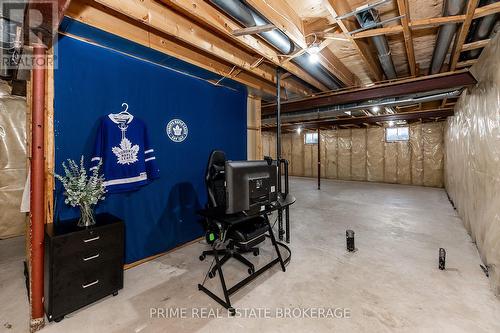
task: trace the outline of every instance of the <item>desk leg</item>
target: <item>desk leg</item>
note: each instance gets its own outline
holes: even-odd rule
[[[217,269],[220,279],[223,291],[224,296],[228,307],[229,309],[231,306],[231,305],[228,292],[227,289],[220,262],[217,249],[214,246],[214,253],[216,264]]]
[[[283,236],[285,232],[283,228],[283,213],[282,209],[279,209],[278,212],[278,237],[281,242],[283,240]]]
[[[285,265],[280,252],[279,249],[279,247],[276,241],[272,228],[271,224],[267,215],[265,217],[268,225],[269,227],[269,232],[271,240],[272,243],[275,248],[283,273],[284,272],[286,271]]]

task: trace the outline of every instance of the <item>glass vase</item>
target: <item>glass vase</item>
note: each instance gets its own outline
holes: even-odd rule
[[[81,205],[80,206],[80,217],[77,225],[80,227],[88,227],[93,225],[96,223],[94,213],[91,205],[87,204],[83,204]]]

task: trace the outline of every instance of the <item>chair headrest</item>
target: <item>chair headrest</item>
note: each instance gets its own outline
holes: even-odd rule
[[[210,155],[208,162],[206,176],[206,180],[209,181],[215,177],[219,174],[224,172],[225,168],[226,157],[224,152],[219,150],[214,150]]]
[[[226,158],[225,153],[222,151],[218,150],[214,150],[211,154],[209,160],[209,166],[216,165],[214,166],[222,167],[220,166],[224,167],[225,166]]]

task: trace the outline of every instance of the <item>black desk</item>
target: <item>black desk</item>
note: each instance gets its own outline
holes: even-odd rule
[[[295,197],[289,194],[283,199],[279,199],[271,205],[266,206],[264,210],[252,215],[243,213],[231,214],[226,214],[224,209],[216,208],[210,208],[198,211],[198,214],[208,219],[217,221],[221,223],[223,229],[227,230],[233,226],[242,223],[258,216],[264,217],[268,225],[269,236],[277,254],[277,257],[255,272],[231,287],[227,289],[221,266],[219,264],[219,258],[216,247],[216,243],[212,244],[215,252],[215,259],[218,273],[221,283],[225,299],[223,300],[208,289],[202,284],[198,284],[198,289],[204,292],[220,304],[230,311],[233,316],[236,310],[231,306],[230,296],[261,274],[274,266],[275,264],[280,263],[282,271],[285,272],[285,265],[289,258],[283,261],[278,245],[286,246],[276,241],[269,219],[267,215],[274,211],[281,211],[295,202]]]

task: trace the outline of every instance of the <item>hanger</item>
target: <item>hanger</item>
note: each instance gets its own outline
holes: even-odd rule
[[[124,102],[123,104],[122,102],[122,107],[124,107],[124,110],[123,110],[118,114],[122,115],[126,115],[131,116],[131,115],[128,111],[129,106],[128,105],[128,104]]]

